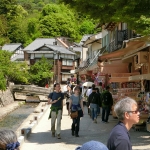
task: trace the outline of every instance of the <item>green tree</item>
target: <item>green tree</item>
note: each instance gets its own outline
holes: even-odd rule
[[[9,39],[7,36],[7,27],[8,29],[7,24],[6,18],[2,15],[0,15],[0,45],[4,45],[5,43],[9,43],[10,40]]]
[[[74,13],[70,10],[64,5],[48,4],[43,9],[41,13],[40,24],[40,29],[43,36],[48,37],[65,36],[70,37],[74,39],[78,39],[78,27],[76,18],[74,17]]]
[[[114,22],[124,22],[128,23],[129,27],[132,29],[136,30],[136,32],[143,34],[149,34],[150,26],[149,21],[150,23],[150,13],[149,9],[150,1],[148,0],[134,0],[130,1],[116,0],[87,0],[89,1],[81,0],[60,0],[67,4],[76,9],[77,11],[87,15],[89,15],[93,18],[98,19],[101,24],[113,21]],[[142,26],[142,30],[141,28]]]
[[[24,43],[26,39],[26,31],[22,30],[22,21],[28,14],[23,8],[21,5],[17,5],[17,1],[15,0],[1,0],[0,3],[0,14],[1,18],[3,17],[2,23],[5,23],[6,27],[5,34],[2,35],[5,35],[6,39],[7,39],[11,40],[9,41],[14,43],[16,42],[19,42]],[[2,30],[3,29],[5,28],[1,28],[1,29],[1,31],[5,32],[3,31],[5,30]],[[0,42],[3,43],[3,40]],[[4,25],[2,26],[4,27]]]
[[[51,70],[53,66],[53,62],[49,60],[44,57],[43,57],[33,65],[30,67],[29,72],[30,76],[29,74],[30,77],[29,78],[30,83],[36,84],[40,86],[45,86],[45,85],[50,79],[50,77],[51,79],[53,75],[53,71],[52,73]]]
[[[12,53],[8,52],[9,51],[0,50],[0,65],[1,63],[0,68],[0,90],[5,90],[7,86],[7,82],[10,81],[16,83],[22,83],[27,84],[28,82],[28,67],[27,63],[23,62],[14,62],[10,61],[10,56],[11,58]]]
[[[79,28],[79,30],[81,35],[88,34],[93,34],[94,32],[94,30],[95,26],[93,22],[88,20],[83,21],[80,25]]]
[[[29,78],[28,66],[26,62],[11,62],[11,67],[8,72],[7,75],[8,82],[9,81],[14,82],[16,84],[29,84],[28,80]]]

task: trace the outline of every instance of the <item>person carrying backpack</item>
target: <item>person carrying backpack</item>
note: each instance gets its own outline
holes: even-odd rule
[[[97,107],[100,107],[100,97],[96,92],[96,88],[94,88],[93,87],[92,92],[89,96],[88,101],[88,108],[90,105],[90,110],[92,119],[94,123],[97,123]]]
[[[109,86],[106,86],[106,92],[105,90],[102,94],[102,122],[107,123],[108,123],[109,116],[111,108],[113,104],[113,101],[112,94],[109,92],[110,88]]]

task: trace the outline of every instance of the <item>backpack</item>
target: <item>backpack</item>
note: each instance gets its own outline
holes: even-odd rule
[[[103,93],[102,96],[102,103],[107,106],[110,105],[110,93],[106,92],[108,93]]]
[[[96,93],[94,93],[91,97],[90,95],[91,103],[95,103],[94,104],[96,103],[96,98],[95,100],[96,96],[95,98],[96,94],[95,96]]]

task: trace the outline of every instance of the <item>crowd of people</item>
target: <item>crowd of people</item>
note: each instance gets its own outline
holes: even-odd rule
[[[53,92],[49,94],[48,99],[48,104],[51,104],[50,110],[49,119],[51,119],[51,129],[52,137],[58,136],[56,137],[61,140],[61,123],[63,111],[63,101],[66,97],[66,108],[68,111],[68,116],[72,112],[78,111],[78,115],[76,118],[72,118],[71,133],[72,136],[79,137],[80,122],[80,118],[84,116],[84,107],[83,102],[87,98],[87,103],[88,111],[94,123],[97,123],[97,116],[101,114],[102,123],[108,123],[109,115],[113,104],[113,100],[112,96],[110,92],[110,88],[108,85],[104,90],[100,85],[96,87],[94,84],[90,87],[81,87],[77,85],[76,86],[67,84],[65,93],[61,93],[61,87],[59,83],[55,83]],[[89,141],[80,146],[75,149],[77,150],[132,150],[132,145],[130,139],[129,131],[133,125],[139,122],[139,116],[140,114],[138,110],[138,106],[136,101],[128,97],[118,101],[114,106],[114,110],[117,116],[119,121],[117,125],[113,127],[108,137],[107,146],[98,141]],[[18,142],[16,134],[11,130],[0,130],[0,150],[19,150],[20,143]],[[57,123],[56,128],[54,127],[57,119]],[[100,109],[102,106],[102,110]]]
[[[75,86],[70,84],[66,84],[66,88],[64,88],[65,90],[64,89],[65,94],[61,94],[60,86],[59,82],[54,85],[54,92],[49,95],[49,99],[48,104],[52,104],[51,109],[51,114],[53,113],[56,115],[51,115],[52,119],[51,120],[51,128],[53,138],[55,135],[55,122],[57,117],[57,121],[56,134],[58,139],[60,139],[61,118],[63,110],[63,105],[62,105],[64,97],[65,95],[66,101],[66,108],[68,111],[68,115],[73,111],[78,111],[78,117],[72,119],[71,132],[72,136],[74,136],[79,137],[80,119],[84,115],[83,102],[84,101],[88,102],[87,103],[88,108],[88,112],[92,119],[94,123],[97,123],[97,116],[101,114],[102,122],[103,123],[108,123],[110,112],[113,104],[113,100],[112,95],[110,92],[110,87],[106,85],[105,89],[102,88],[101,83],[96,87],[94,84],[90,87],[81,87],[77,85]],[[86,143],[85,143],[81,146],[76,148],[76,150],[91,150],[93,146],[93,145],[98,146],[93,149],[98,150],[108,150],[106,149],[113,150],[132,150],[132,146],[130,140],[129,131],[131,127],[139,121],[139,114],[138,107],[136,101],[128,97],[117,102],[114,107],[114,110],[119,120],[118,124],[113,128],[110,134],[107,142],[107,146],[106,146],[100,142],[96,141],[90,141]]]

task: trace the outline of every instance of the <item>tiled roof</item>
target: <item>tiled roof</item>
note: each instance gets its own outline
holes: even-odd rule
[[[96,34],[95,34],[89,37],[88,38],[84,43],[83,46],[84,46],[98,40],[102,39],[102,33],[101,32]]]
[[[68,54],[76,54],[72,52],[65,48],[61,46],[54,45],[50,45],[46,44],[48,45],[44,45],[50,48],[55,51],[57,51],[61,53]]]
[[[8,43],[10,44],[5,44],[2,48],[2,50],[6,50],[12,52],[14,52],[16,50],[18,50],[16,49],[22,45],[21,43]]]
[[[73,47],[73,51],[77,52],[81,52],[82,51],[82,47]]]
[[[81,40],[79,44],[82,45],[88,38],[89,37],[93,35],[94,34],[86,34],[88,35],[84,35]]]
[[[41,47],[46,44],[51,44],[52,46],[55,41],[56,41],[55,38],[38,38],[34,40],[34,41],[22,50],[27,51],[33,51]]]

